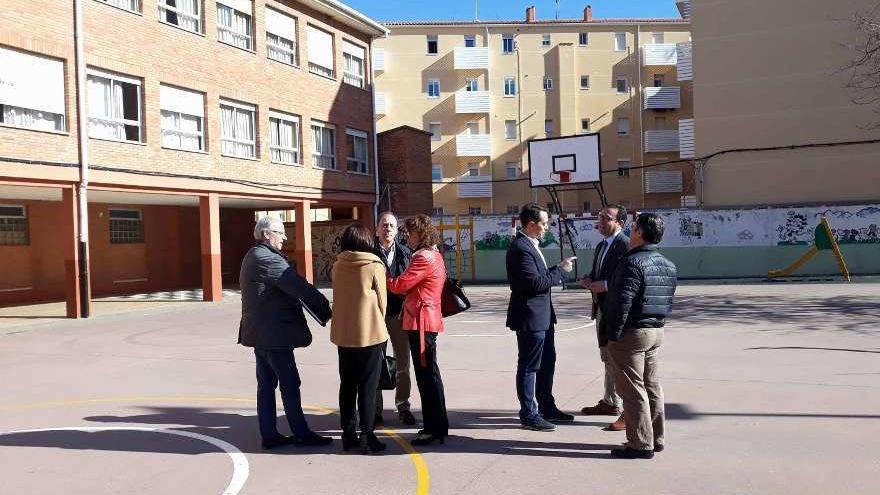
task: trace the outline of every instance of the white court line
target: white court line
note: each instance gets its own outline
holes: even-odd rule
[[[213,445],[225,452],[233,461],[233,471],[232,478],[226,488],[221,495],[237,495],[241,490],[249,475],[249,464],[244,454],[232,444],[216,438],[193,432],[144,427],[98,427],[84,426],[82,427],[63,427],[36,429],[21,430],[0,432],[0,436],[14,434],[59,431],[83,431],[87,432],[106,431],[133,431],[154,432],[193,438]]]
[[[502,334],[470,334],[448,335],[445,337],[507,337],[511,335],[510,330],[506,333]],[[563,333],[581,329],[584,328],[595,325],[595,320],[592,320],[584,324],[566,329],[556,330],[556,333]],[[472,323],[489,323],[484,321],[475,321]]]

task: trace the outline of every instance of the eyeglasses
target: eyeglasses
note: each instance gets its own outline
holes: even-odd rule
[[[282,237],[283,240],[287,240],[288,238],[285,232],[281,231],[271,230],[273,229],[266,229],[270,232],[272,232]]]

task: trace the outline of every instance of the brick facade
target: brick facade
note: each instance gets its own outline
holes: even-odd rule
[[[380,210],[390,210],[403,217],[421,213],[431,215],[433,207],[433,200],[431,180],[431,152],[430,133],[408,126],[402,126],[377,134],[379,150],[378,158],[381,201]]]

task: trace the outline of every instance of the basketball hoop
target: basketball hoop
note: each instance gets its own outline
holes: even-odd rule
[[[570,176],[571,172],[569,171],[560,171],[553,174],[558,176],[558,182],[561,183],[566,183],[570,182]]]

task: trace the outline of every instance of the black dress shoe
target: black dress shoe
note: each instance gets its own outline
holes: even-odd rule
[[[652,459],[654,456],[654,450],[643,450],[628,447],[620,449],[611,449],[611,456],[616,458],[631,459]]]
[[[423,446],[432,444],[436,442],[440,444],[444,444],[445,440],[445,435],[440,435],[428,433],[419,433],[417,437],[410,441],[411,445],[416,446]]]
[[[301,437],[294,437],[293,443],[298,446],[325,446],[331,444],[333,440],[331,437],[322,436],[310,431],[305,435]]]
[[[574,416],[563,412],[557,409],[557,410],[546,413],[542,413],[541,416],[546,420],[550,422],[555,424],[564,423],[570,423],[574,422]]]
[[[371,433],[366,435],[362,435],[360,439],[361,450],[362,454],[366,455],[382,451],[386,449],[387,445],[379,440],[375,435]]]
[[[400,421],[405,425],[411,426],[416,424],[416,419],[410,410],[399,410],[398,414]]]
[[[382,413],[376,413],[374,417],[374,425],[383,425],[384,423],[384,419]]]
[[[343,451],[347,451],[351,448],[358,447],[360,446],[360,441],[359,437],[355,434],[349,434],[343,433],[341,438]]]
[[[655,444],[654,448],[654,452],[657,453],[662,452],[665,448],[664,444]]]
[[[261,444],[263,449],[268,450],[277,447],[286,445],[290,445],[295,443],[294,437],[279,434],[278,436],[267,438],[262,440]]]

